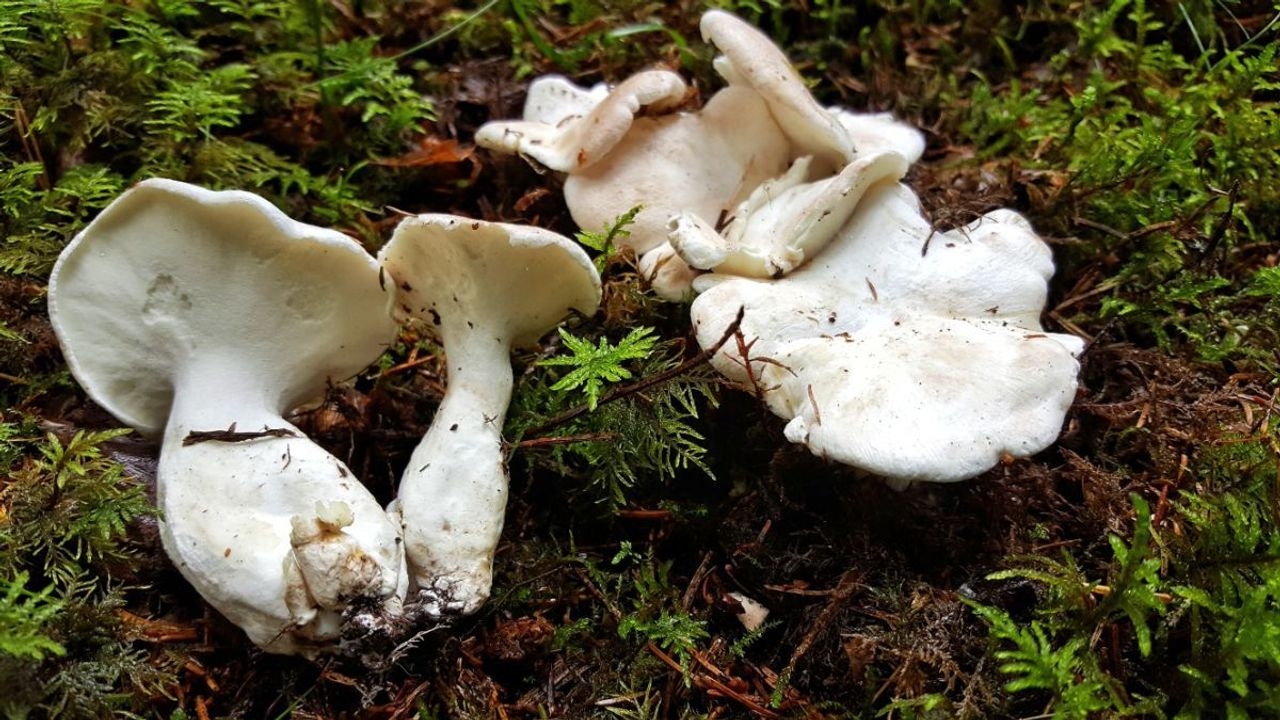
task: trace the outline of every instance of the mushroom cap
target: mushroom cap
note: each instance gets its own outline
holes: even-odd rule
[[[641,255],[666,243],[670,217],[685,211],[712,223],[731,210],[761,183],[784,172],[788,163],[788,145],[758,93],[748,88],[727,88],[715,94],[699,112],[636,119],[612,151],[597,162],[568,176],[564,188],[565,200],[577,225],[585,229],[598,231],[635,206],[642,206],[624,243]]]
[[[657,247],[641,255],[636,267],[658,297],[671,302],[678,302],[691,298],[693,291],[693,280],[702,272],[693,268],[682,258],[678,255],[672,245],[668,243]]]
[[[577,88],[558,77],[530,91],[523,121],[488,122],[476,132],[475,141],[479,146],[530,157],[552,170],[570,172],[588,167],[607,155],[624,138],[642,108],[657,112],[676,106],[684,97],[688,87],[678,74],[662,70],[650,70],[633,75],[603,96]]]
[[[770,373],[783,386],[777,396],[786,401],[786,438],[806,445],[817,455],[859,467],[888,478],[942,482],[971,478],[994,466],[1002,456],[1027,457],[1049,446],[1059,435],[1065,414],[1074,399],[1078,366],[1065,344],[1046,333],[1031,333],[996,321],[927,317],[865,329],[861,334],[837,340],[813,338],[790,345],[774,359],[796,373]],[[848,418],[856,418],[857,432],[851,432]]]
[[[532,122],[555,126],[587,115],[609,95],[609,87],[603,83],[599,83],[588,89],[577,86],[561,75],[549,75],[537,78],[531,82],[527,92],[522,118],[527,122]]]
[[[715,343],[743,306],[742,344],[730,343],[711,360],[721,373],[738,382],[759,387],[772,412],[788,420],[787,437],[823,456],[900,480],[954,481],[971,477],[995,465],[1004,452],[1021,458],[1039,451],[1054,441],[1075,394],[1080,339],[1042,331],[1039,321],[1053,267],[1049,249],[1018,214],[999,210],[962,229],[935,233],[920,214],[916,195],[899,183],[884,183],[868,192],[841,234],[807,265],[773,282],[715,274],[699,276],[694,286],[703,292],[690,307],[698,339],[705,348]],[[748,358],[741,357],[738,347],[749,347]]]
[[[379,288],[377,262],[356,242],[342,233],[293,221],[261,197],[243,191],[212,191],[177,181],[154,179],[140,182],[113,202],[62,251],[49,280],[49,313],[71,371],[92,398],[120,420],[146,434],[159,434],[168,418],[176,386],[184,372],[210,373],[226,367],[228,382],[260,383],[264,400],[284,411],[319,395],[330,380],[349,377],[373,361],[396,333],[387,311],[389,296]]]
[[[853,159],[855,152],[854,144],[845,129],[833,113],[820,105],[814,98],[786,56],[766,35],[731,13],[720,10],[710,10],[702,16],[700,27],[704,39],[712,44],[723,54],[715,63],[716,69],[731,86],[749,86],[763,97],[778,124],[794,144],[793,157],[812,155],[824,165],[838,167]]]
[[[395,312],[400,318],[415,317],[424,320],[442,336],[469,331],[492,333],[497,341],[517,345],[532,344],[573,310],[588,315],[594,314],[601,297],[601,278],[588,256],[575,242],[551,231],[528,226],[482,221],[442,214],[425,214],[403,219],[378,257],[396,286]]]
[[[855,113],[842,108],[829,108],[837,120],[849,135],[859,155],[886,151],[896,153],[904,157],[910,165],[919,160],[923,154],[926,146],[925,138],[920,130],[896,119],[889,113]]]
[[[800,158],[784,176],[763,182],[741,203],[720,233],[700,219],[678,214],[671,222],[669,237],[674,250],[690,267],[746,276],[779,277],[792,271],[819,253],[845,226],[867,190],[886,181],[897,181],[907,172],[908,161],[893,151],[865,152],[832,177],[805,183],[811,157]]]

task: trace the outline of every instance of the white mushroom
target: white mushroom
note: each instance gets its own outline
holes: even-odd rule
[[[693,213],[679,213],[670,222],[669,240],[675,252],[692,268],[751,277],[780,277],[790,272],[822,250],[850,218],[866,190],[881,181],[896,181],[902,178],[908,167],[906,159],[895,152],[881,152],[860,157],[847,165],[833,178],[805,183],[812,157],[806,156],[796,161],[788,172],[779,178],[762,183],[736,210],[721,231]]]
[[[655,70],[637,73],[606,94],[584,91],[555,76],[543,79],[531,89],[526,100],[525,121],[486,124],[479,129],[475,139],[481,146],[529,157],[555,171],[570,172],[586,168],[606,155],[623,139],[638,113],[647,109],[655,113],[673,107],[683,100],[687,87],[679,75],[666,71]]]
[[[726,598],[729,602],[737,605],[740,611],[735,612],[735,616],[745,629],[749,632],[753,632],[763,626],[771,611],[765,605],[742,593],[734,591],[726,593]]]
[[[590,166],[569,175],[564,186],[565,199],[576,223],[582,228],[602,229],[633,207],[640,206],[626,242],[650,266],[657,262],[644,256],[653,252],[670,259],[666,270],[677,284],[662,284],[662,276],[647,275],[661,297],[677,300],[688,293],[688,269],[666,249],[669,221],[682,212],[712,223],[726,217],[762,183],[785,172],[788,162],[788,146],[759,95],[747,88],[729,88],[716,93],[700,111],[636,119],[622,141],[609,153]]]
[[[848,134],[857,150],[859,156],[884,152],[892,152],[904,157],[909,164],[917,162],[922,156],[926,146],[924,137],[919,130],[894,118],[891,113],[856,113],[840,108],[830,108],[832,112]]]
[[[764,99],[773,116],[792,144],[792,158],[811,156],[815,159],[814,171],[820,176],[836,171],[854,158],[858,151],[845,128],[833,113],[820,105],[808,90],[800,76],[783,53],[767,36],[733,14],[720,10],[709,10],[701,17],[700,27],[703,38],[714,45],[722,54],[715,62],[716,71],[731,85],[750,87]]]
[[[478,221],[446,215],[421,215],[403,220],[379,257],[397,292],[395,312],[401,319],[416,318],[439,337],[447,355],[448,386],[428,433],[412,454],[391,512],[401,518],[416,600],[429,615],[470,614],[488,598],[492,579],[492,565],[504,519],[508,482],[502,449],[502,429],[513,386],[511,347],[534,342],[574,310],[593,315],[600,300],[600,277],[586,254],[573,241],[539,228]]]
[[[349,470],[284,419],[282,413],[322,394],[328,382],[351,376],[377,357],[396,331],[386,312],[388,296],[378,288],[377,264],[357,243],[337,232],[294,222],[264,200],[243,191],[213,192],[175,181],[149,180],[134,187],[108,206],[61,254],[49,282],[49,312],[70,368],[90,396],[117,418],[144,434],[163,436],[156,483],[163,545],[176,566],[207,601],[267,651],[311,656],[332,649],[342,630],[343,612],[398,612],[408,584],[397,527]]]
[[[994,466],[1003,456],[1028,457],[1055,440],[1075,391],[1081,341],[1073,336],[1044,333],[1039,321],[1053,267],[1049,249],[1016,212],[996,211],[961,230],[935,234],[920,213],[916,195],[898,183],[881,183],[866,194],[847,226],[822,254],[788,276],[771,282],[709,273],[694,281],[701,294],[691,306],[699,343],[711,347],[743,306],[742,343],[729,343],[712,360],[721,373],[761,393],[773,412],[788,420],[786,436],[818,454],[902,482],[914,480],[951,481],[972,477]]]
[[[571,214],[579,227],[598,231],[635,206],[640,206],[625,242],[642,260],[642,268],[656,268],[661,256],[663,272],[646,273],[661,296],[675,300],[688,293],[692,271],[666,247],[669,219],[683,211],[712,221],[725,216],[761,183],[784,172],[788,163],[788,144],[760,96],[748,88],[727,89],[716,94],[700,111],[638,117],[640,97],[671,99],[684,96],[684,85],[677,75],[663,71],[648,71],[623,82],[586,116],[575,116],[589,95],[586,91],[569,92],[561,79],[547,80],[554,93],[535,82],[525,109],[526,120],[488,123],[477,132],[476,143],[484,147],[531,156],[550,168],[570,172],[563,189]],[[563,97],[566,109],[551,110],[555,97]],[[655,257],[643,258],[651,251],[660,251]],[[559,123],[544,122],[561,116]]]
[[[607,98],[609,91],[607,84],[599,83],[589,89],[584,89],[557,75],[548,75],[536,79],[529,84],[523,111],[523,121],[555,126],[575,121],[587,115]],[[683,81],[677,77],[682,96],[684,92]],[[674,87],[676,83],[664,79],[664,83],[670,83]]]
[[[601,99],[599,87],[587,92],[559,78],[540,79],[532,85],[522,121],[488,123],[477,134],[478,145],[531,156],[551,168],[569,172],[564,189],[566,202],[579,227],[598,231],[635,206],[643,207],[624,242],[640,256],[640,268],[660,297],[671,300],[686,297],[700,268],[767,277],[788,272],[819,251],[850,214],[862,189],[886,177],[900,178],[908,164],[919,158],[925,144],[920,133],[882,114],[859,115],[819,105],[781,51],[760,32],[727,12],[712,10],[702,17],[702,34],[723,53],[715,65],[730,86],[713,95],[702,110],[635,117],[643,105],[652,114],[681,100],[683,85],[672,72],[641,72]],[[770,233],[744,231],[748,225],[771,225]],[[681,246],[678,253],[666,244],[673,229],[672,241]]]

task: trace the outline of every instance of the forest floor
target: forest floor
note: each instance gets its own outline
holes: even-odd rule
[[[553,72],[588,86],[659,64],[684,74],[704,101],[719,84],[696,26],[703,4],[510,0],[466,7],[371,0],[58,0],[0,0],[0,406],[0,584],[0,709],[30,717],[573,718],[1280,717],[1280,536],[1277,532],[1280,346],[1280,6],[1272,2],[1050,2],[743,0],[725,5],[775,38],[824,104],[891,113],[925,132],[928,149],[906,178],[941,231],[1003,206],[1025,213],[1056,253],[1045,328],[1085,339],[1078,393],[1057,444],[965,482],[895,489],[785,441],[782,420],[702,364],[557,427],[525,434],[585,397],[551,387],[564,371],[537,361],[565,351],[556,335],[517,355],[517,393],[507,425],[512,485],[492,598],[476,615],[424,631],[374,665],[335,655],[316,662],[264,654],[201,600],[162,553],[152,506],[157,451],[88,400],[67,371],[45,309],[45,282],[59,250],[130,183],[156,176],[261,193],[299,220],[342,229],[376,252],[404,213],[445,212],[577,232],[560,193],[563,178],[471,144],[481,123],[519,116],[529,80]],[[375,366],[292,420],[350,467],[384,503],[448,383],[436,345],[409,327]],[[696,355],[686,304],[657,302],[624,252],[605,255],[603,310],[569,329],[592,342],[652,326],[660,342],[625,368],[641,381]],[[730,592],[743,593],[771,610],[761,629],[745,631]]]

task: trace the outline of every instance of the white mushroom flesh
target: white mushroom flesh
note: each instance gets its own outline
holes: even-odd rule
[[[680,213],[671,220],[669,238],[674,250],[690,267],[750,277],[780,277],[792,271],[822,250],[845,225],[868,188],[885,181],[898,181],[906,172],[908,164],[904,157],[894,152],[880,152],[861,156],[830,178],[806,183],[812,158],[807,156],[798,160],[786,174],[758,186],[736,210],[721,230],[708,226],[705,221],[689,213]]]
[[[817,102],[782,51],[763,33],[730,13],[711,9],[702,16],[700,26],[703,38],[713,44],[723,55],[716,60],[715,68],[732,87],[750,87],[763,97],[778,124],[792,142],[792,157],[814,156],[819,172],[825,174],[835,171],[854,158],[858,149],[836,116]]]
[[[850,214],[862,190],[887,176],[898,180],[924,150],[923,135],[883,114],[858,114],[819,105],[781,50],[762,33],[728,12],[711,10],[701,20],[702,35],[722,52],[714,66],[729,84],[696,113],[657,114],[679,102],[677,76],[665,71],[641,72],[602,97],[601,88],[581,89],[554,75],[532,83],[522,121],[489,123],[477,133],[478,145],[529,156],[549,167],[569,173],[565,186],[566,201],[578,226],[595,232],[635,206],[643,207],[623,244],[636,250],[641,271],[661,298],[678,301],[691,295],[691,281],[702,269],[767,278],[790,272],[817,253]],[[677,259],[667,246],[668,232],[679,247]],[[650,115],[635,117],[643,106]]]

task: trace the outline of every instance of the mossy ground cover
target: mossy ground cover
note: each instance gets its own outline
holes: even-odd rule
[[[773,35],[826,103],[894,113],[926,130],[929,150],[908,178],[941,229],[1004,205],[1026,213],[1054,247],[1057,262],[1046,325],[1087,338],[1080,392],[1057,445],[964,483],[896,491],[784,442],[780,420],[697,364],[683,306],[656,303],[602,227],[583,237],[606,274],[604,310],[525,354],[508,426],[513,486],[493,599],[479,615],[384,649],[377,668],[336,657],[317,663],[261,655],[187,587],[159,550],[150,498],[156,452],[88,402],[67,373],[44,312],[45,282],[58,250],[131,182],[154,175],[261,193],[300,220],[341,228],[376,251],[403,212],[451,212],[573,231],[554,177],[469,144],[481,122],[517,115],[529,77],[559,71],[581,82],[615,81],[658,61],[714,88],[709,49],[696,36],[700,4],[507,0],[456,7],[388,2],[0,0],[0,391],[5,409],[0,434],[0,707],[14,716],[478,718],[1265,717],[1280,715],[1280,535],[1276,534],[1280,348],[1280,6],[1266,2],[871,2],[743,0],[729,6]],[[375,367],[296,421],[347,463],[384,501],[444,390],[437,348],[409,329]],[[748,633],[735,621],[731,590],[769,605],[769,622]],[[668,380],[628,393],[628,384],[659,376]]]

